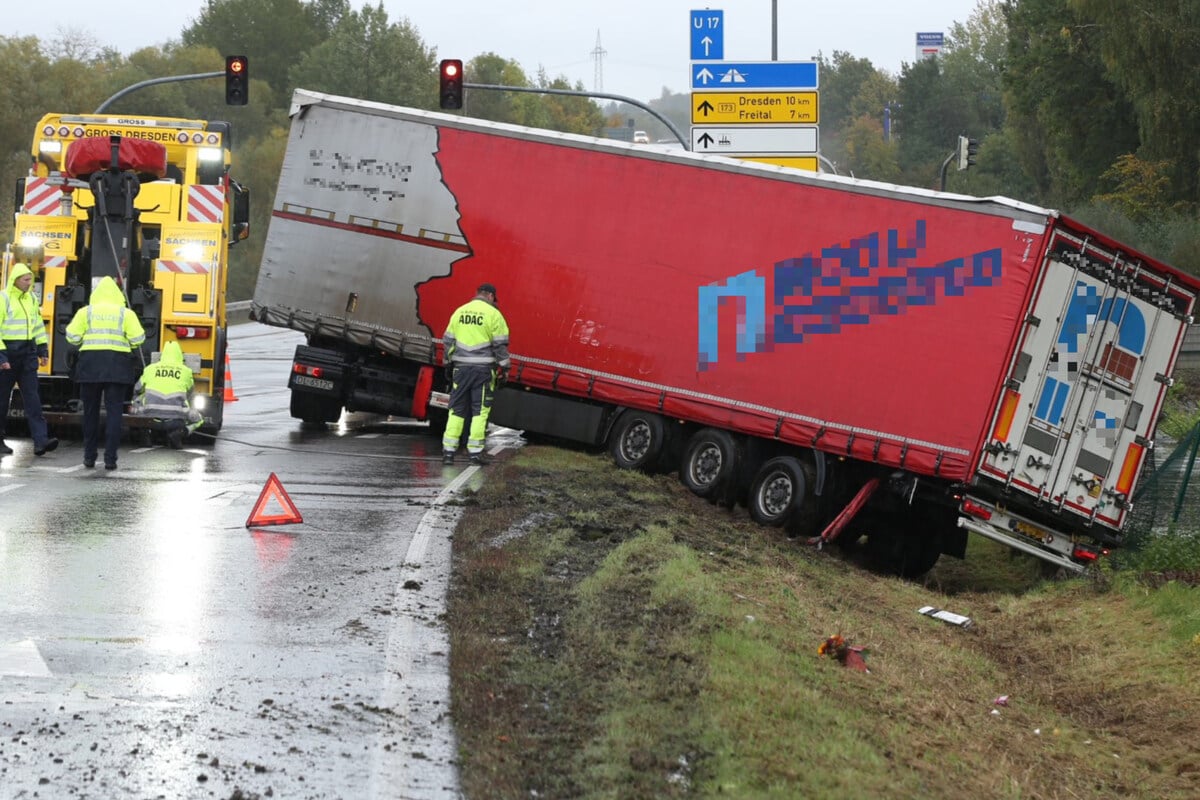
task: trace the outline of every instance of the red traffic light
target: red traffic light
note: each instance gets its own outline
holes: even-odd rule
[[[230,105],[246,105],[248,101],[248,61],[246,56],[242,55],[226,56],[225,71],[226,103]]]
[[[439,106],[443,109],[461,109],[463,105],[463,65],[460,59],[447,59],[440,62],[439,73],[440,82],[439,99]]]

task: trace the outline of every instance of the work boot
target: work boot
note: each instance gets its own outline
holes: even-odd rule
[[[185,433],[184,429],[174,429],[168,435],[168,443],[171,448],[176,450],[181,449]]]
[[[3,441],[0,441],[0,455],[4,455],[13,454],[14,450],[10,447],[6,445]]]
[[[442,456],[442,460],[443,464],[453,464],[455,457],[455,451],[444,451]]]
[[[51,452],[57,449],[59,442],[57,438],[51,437],[46,440],[40,447],[36,447],[34,451],[35,456],[41,456],[48,452]]]
[[[469,463],[474,466],[483,466],[487,464],[487,461],[482,453],[471,453],[469,459]]]

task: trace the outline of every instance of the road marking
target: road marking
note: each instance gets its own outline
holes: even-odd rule
[[[422,517],[408,547],[393,598],[394,620],[386,643],[385,673],[378,706],[394,711],[396,723],[377,734],[373,748],[369,797],[378,800],[396,797],[459,797],[455,760],[457,744],[449,718],[449,639],[445,624],[439,621],[444,610],[450,570],[451,535],[462,511],[460,506],[448,504],[479,469],[465,469],[438,494],[431,507]],[[419,760],[411,755],[415,749],[423,754]]]
[[[52,674],[33,640],[26,640],[0,645],[0,676],[47,677],[51,678]]]
[[[6,486],[0,487],[0,494],[15,490],[25,486],[25,484],[11,484]]]

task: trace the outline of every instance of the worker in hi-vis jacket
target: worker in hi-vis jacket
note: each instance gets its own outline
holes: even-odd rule
[[[449,414],[443,440],[443,463],[452,464],[461,438],[466,419],[470,418],[467,446],[470,464],[483,465],[487,421],[496,387],[506,381],[510,364],[509,349],[509,331],[505,318],[496,306],[497,298],[495,286],[490,283],[480,284],[474,298],[453,312],[443,339],[446,376],[452,387],[449,402]]]

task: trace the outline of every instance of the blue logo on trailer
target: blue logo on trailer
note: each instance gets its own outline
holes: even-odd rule
[[[692,61],[717,60],[723,60],[723,41],[724,35],[723,10],[709,10],[691,10],[690,15],[690,57]]]
[[[767,352],[780,345],[799,344],[817,335],[837,335],[845,326],[866,325],[879,318],[907,314],[911,309],[934,305],[978,289],[998,285],[1002,277],[1002,251],[996,248],[934,264],[922,263],[921,252],[926,248],[926,222],[920,219],[910,232],[887,229],[823,248],[819,253],[786,259],[773,265],[773,297],[768,298],[766,278],[755,270],[732,276],[723,282],[698,287],[698,370],[705,371],[718,362],[720,308],[729,304],[736,308],[735,359],[744,360],[749,354]]]
[[[1092,285],[1077,280],[1074,294],[1069,304],[1058,336],[1056,349],[1048,366],[1048,373],[1038,397],[1033,416],[1056,428],[1061,425],[1071,391],[1079,375],[1085,347],[1096,326],[1116,326],[1116,344],[1119,349],[1139,358],[1143,355],[1147,342],[1147,323],[1141,311],[1123,298],[1106,298]],[[1098,428],[1115,428],[1118,423],[1097,412],[1094,425]],[[1122,369],[1120,357],[1109,354],[1104,357],[1106,368],[1115,371]],[[1122,377],[1132,379],[1133,366],[1129,366],[1130,374]]]

